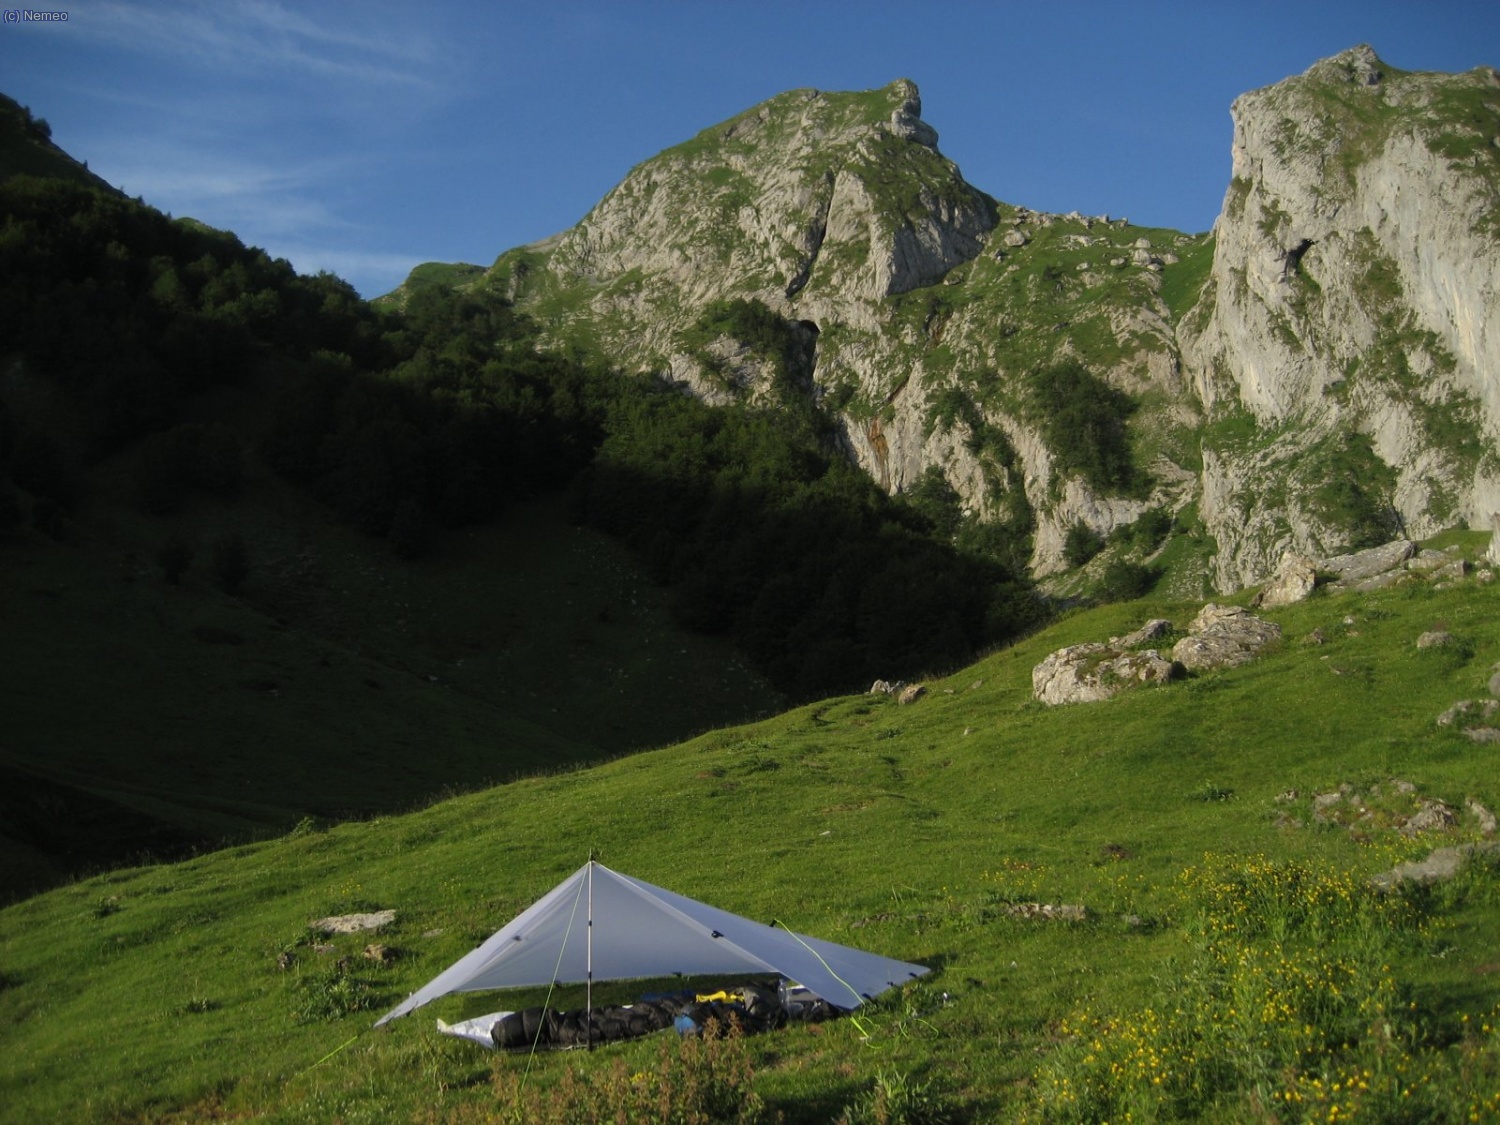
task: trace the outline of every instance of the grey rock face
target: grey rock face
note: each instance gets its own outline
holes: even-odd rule
[[[1205,605],[1189,628],[1188,635],[1173,646],[1172,658],[1193,672],[1248,663],[1266,645],[1281,638],[1280,626],[1255,616],[1242,607],[1222,606],[1211,603]]]
[[[1435,107],[1494,96],[1484,69],[1458,75],[1391,73],[1366,46],[1318,63],[1302,75],[1236,99],[1231,183],[1216,229],[1216,250],[1207,299],[1183,324],[1184,363],[1211,415],[1231,408],[1248,410],[1265,430],[1265,441],[1205,450],[1204,515],[1221,548],[1215,576],[1223,590],[1257,581],[1287,547],[1317,558],[1338,542],[1337,520],[1305,499],[1318,452],[1338,430],[1365,433],[1379,462],[1395,471],[1392,501],[1410,534],[1425,536],[1460,519],[1482,527],[1499,507],[1497,482],[1479,458],[1433,444],[1427,431],[1435,409],[1491,441],[1500,428],[1500,394],[1493,377],[1500,364],[1500,258],[1489,220],[1494,208],[1494,178],[1450,156],[1472,144],[1462,126],[1441,124]],[[1397,384],[1411,379],[1417,398]]]

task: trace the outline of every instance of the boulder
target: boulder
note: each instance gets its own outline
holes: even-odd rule
[[[1416,648],[1420,650],[1447,647],[1455,643],[1455,639],[1450,632],[1442,630],[1426,631],[1418,637],[1415,643]]]
[[[1096,642],[1089,642],[1057,650],[1033,669],[1033,689],[1036,698],[1051,705],[1100,701],[1110,698],[1125,688],[1141,684],[1166,682],[1178,676],[1178,669],[1156,650],[1124,651]]]
[[[309,923],[310,928],[320,933],[345,934],[379,930],[395,920],[396,913],[393,909],[374,912],[359,913],[322,918]]]
[[[1301,555],[1289,554],[1284,556],[1275,573],[1253,600],[1253,605],[1269,608],[1291,604],[1305,600],[1315,590],[1317,570],[1313,560]]]
[[[1390,871],[1374,876],[1369,882],[1379,889],[1390,889],[1406,881],[1427,885],[1449,879],[1458,874],[1470,857],[1476,854],[1494,854],[1497,844],[1471,844],[1454,847],[1437,848],[1423,860],[1404,863]]]
[[[1199,671],[1220,667],[1233,667],[1248,662],[1266,645],[1281,638],[1281,627],[1255,616],[1242,607],[1220,606],[1210,602],[1202,610],[1189,628],[1189,634],[1173,647],[1171,657],[1189,670]]]
[[[1409,540],[1401,539],[1378,547],[1321,560],[1316,569],[1334,573],[1340,586],[1352,586],[1386,574],[1400,567],[1417,552],[1417,545]]]
[[[1120,638],[1112,639],[1111,643],[1114,647],[1131,649],[1160,640],[1171,635],[1174,630],[1172,623],[1166,619],[1152,619],[1136,630]]]

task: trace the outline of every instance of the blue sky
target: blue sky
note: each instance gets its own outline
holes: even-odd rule
[[[0,89],[50,121],[56,141],[107,179],[164,210],[222,226],[306,271],[330,268],[370,297],[394,287],[413,264],[428,260],[491,262],[501,251],[571,226],[640,160],[789,88],[868,89],[907,76],[920,84],[926,117],[969,181],[1002,200],[1044,210],[1125,215],[1135,222],[1198,231],[1210,227],[1228,184],[1231,100],[1363,41],[1403,69],[1456,70],[1500,63],[1500,2],[1131,2],[850,3],[831,0],[658,2],[418,3],[268,0],[59,0],[66,23],[0,23]]]

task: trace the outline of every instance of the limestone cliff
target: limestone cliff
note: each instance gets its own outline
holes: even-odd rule
[[[1483,526],[1500,502],[1494,446],[1500,423],[1500,77],[1488,67],[1462,75],[1405,74],[1387,66],[1366,46],[1318,63],[1301,76],[1243,96],[1234,103],[1233,177],[1218,224],[1212,274],[1204,301],[1181,326],[1184,357],[1198,396],[1213,419],[1204,436],[1203,516],[1218,542],[1217,585],[1226,590],[1263,578],[1287,550],[1318,556],[1344,547],[1362,513],[1392,508],[1402,531],[1419,537],[1461,521]],[[1350,474],[1359,474],[1363,497],[1351,490]]]

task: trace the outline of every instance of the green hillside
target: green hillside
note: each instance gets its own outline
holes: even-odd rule
[[[1416,579],[1373,594],[1322,595],[1273,613],[1285,639],[1253,663],[1099,703],[1052,710],[1030,701],[1030,669],[1056,647],[1122,633],[1154,615],[1186,625],[1197,605],[1134,602],[1079,613],[954,675],[927,683],[928,695],[906,707],[885,696],[839,696],[768,720],[576,772],[526,779],[409,814],[292,835],[167,866],[114,871],[0,911],[0,1120],[520,1121],[569,1071],[638,1087],[659,1071],[663,1039],[613,1046],[585,1056],[497,1057],[435,1035],[430,1021],[542,1001],[542,995],[453,997],[376,1033],[369,1023],[594,853],[610,866],[736,912],[934,967],[930,976],[853,1018],[746,1040],[747,1088],[784,1120],[876,1120],[875,1091],[914,1121],[1069,1120],[1494,1120],[1500,1086],[1496,958],[1500,873],[1482,863],[1436,890],[1377,897],[1361,880],[1438,846],[1477,838],[1475,818],[1407,837],[1394,827],[1419,798],[1497,805],[1493,748],[1434,721],[1457,700],[1481,698],[1500,651],[1500,590],[1472,578],[1444,587]],[[376,907],[398,913],[378,939],[397,951],[386,966],[360,958],[368,935],[317,940],[310,919]],[[1314,797],[1348,784],[1371,815],[1346,826],[1313,818]],[[1084,906],[1083,921],[1038,918],[1034,903]],[[1454,643],[1419,650],[1415,638],[1440,628]]]
[[[0,93],[0,181],[18,175],[59,178],[110,191],[116,190],[82,164],[52,143],[50,127],[44,118],[37,117],[28,106],[24,106]]]

